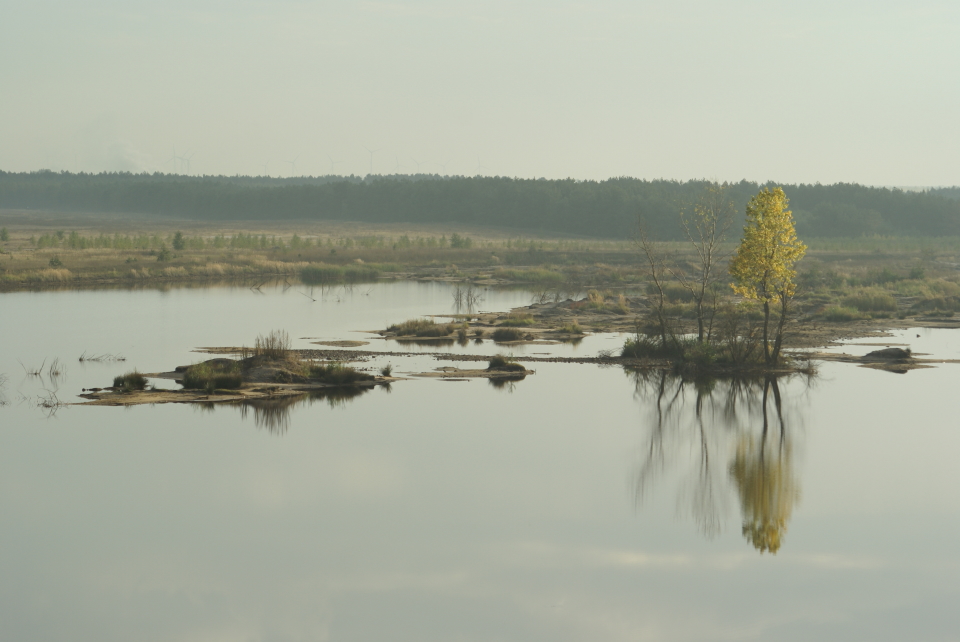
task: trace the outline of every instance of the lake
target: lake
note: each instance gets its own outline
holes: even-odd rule
[[[420,315],[453,313],[453,284],[385,282],[321,289],[298,285],[230,286],[7,293],[0,295],[0,372],[6,375],[0,412],[0,620],[5,640],[764,640],[953,640],[960,634],[960,432],[957,427],[960,366],[950,364],[900,375],[838,363],[822,363],[817,377],[764,382],[699,382],[590,364],[532,363],[536,374],[502,388],[485,381],[405,380],[358,395],[309,398],[281,407],[164,405],[127,408],[41,405],[44,400],[74,403],[82,388],[105,386],[128,369],[155,372],[205,359],[196,346],[251,345],[258,334],[283,328],[299,349],[319,340],[368,340],[373,351],[409,349],[365,332]],[[892,339],[944,359],[960,357],[960,334],[931,329],[900,332]],[[623,336],[595,334],[576,344],[511,347],[513,354],[587,356],[622,345]],[[425,348],[416,356],[378,358],[361,365],[376,369],[389,362],[400,376],[446,365]],[[529,291],[484,290],[481,310],[504,310],[531,302]],[[489,355],[502,350],[489,342],[442,348]],[[122,354],[124,362],[78,362],[82,355]],[[66,366],[62,376],[48,374],[56,357]],[[25,373],[44,365],[43,377]]]

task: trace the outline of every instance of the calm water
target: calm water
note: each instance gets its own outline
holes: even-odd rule
[[[62,402],[133,367],[151,372],[202,359],[191,347],[251,343],[258,333],[282,327],[304,348],[311,338],[372,340],[369,348],[397,349],[396,344],[356,333],[419,315],[451,313],[451,287],[442,284],[388,283],[312,294],[303,287],[224,288],[0,294],[0,372],[8,375],[0,415],[0,624],[3,640],[811,640],[954,640],[960,637],[960,492],[958,410],[959,365],[897,374],[824,363],[816,380],[781,380],[777,386],[697,383],[588,365],[537,363],[537,375],[500,389],[484,381],[409,380],[351,398],[317,398],[281,408],[165,406],[129,408],[64,407],[53,413],[36,405],[53,391]],[[960,337],[947,329],[900,333],[917,350],[956,359]],[[589,354],[620,344],[622,336],[593,336],[574,346],[527,346],[524,353]],[[500,310],[529,302],[528,293],[486,291],[481,310]],[[449,365],[424,356],[373,361],[370,368],[390,361],[400,373]],[[57,357],[68,367],[60,378],[26,376],[18,359],[29,368]],[[123,353],[125,363],[78,363],[83,353]],[[496,350],[488,344],[449,349],[472,352]]]

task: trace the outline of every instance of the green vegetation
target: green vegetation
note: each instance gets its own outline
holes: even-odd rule
[[[307,265],[300,270],[300,277],[306,284],[316,284],[355,281],[353,282],[375,280],[385,271],[397,271],[397,266],[390,265],[388,266],[368,264],[338,265],[332,265],[320,263]]]
[[[676,224],[676,203],[695,201],[709,183],[701,181],[642,180],[622,177],[601,181],[521,179],[503,177],[377,176],[338,176],[282,178],[233,176],[197,177],[175,175],[114,173],[78,174],[45,170],[27,173],[0,172],[0,208],[142,213],[163,217],[202,220],[324,220],[384,222],[483,224],[503,228],[610,238],[633,238],[638,210],[645,212],[651,234],[658,238],[679,240],[684,237]],[[806,237],[857,237],[869,235],[960,236],[960,201],[948,190],[914,192],[849,184],[799,185],[783,186],[795,209],[799,232]],[[727,195],[739,213],[733,224],[742,224],[743,206],[764,185],[743,181],[726,185]],[[459,235],[443,242],[453,250],[470,251],[473,240]],[[270,242],[256,237],[258,247],[266,247]]]
[[[833,305],[825,308],[821,316],[824,320],[834,322],[849,322],[862,319],[866,316],[862,314],[855,308]]]
[[[521,372],[526,370],[522,364],[510,360],[502,354],[498,354],[489,359],[487,370],[491,370]]]
[[[523,332],[515,328],[506,327],[508,328],[498,328],[493,332],[492,337],[495,342],[506,342],[522,340],[525,336]]]
[[[241,364],[224,359],[195,364],[189,367],[184,373],[181,381],[184,388],[189,389],[204,389],[210,394],[219,389],[238,389],[242,386]]]
[[[764,356],[768,365],[777,365],[782,345],[784,329],[790,306],[796,290],[796,271],[793,266],[805,255],[807,247],[797,238],[792,212],[787,209],[788,200],[782,189],[778,187],[773,189],[764,188],[748,203],[746,211],[747,224],[744,228],[743,237],[730,263],[729,271],[734,280],[733,288],[736,293],[748,299],[762,302],[764,318],[762,334]],[[772,347],[770,340],[771,303],[778,307]]]
[[[456,326],[453,324],[438,324],[432,319],[426,319],[420,318],[406,321],[402,323],[389,326],[385,331],[394,333],[397,337],[403,337],[412,336],[425,338],[442,337],[446,337],[453,333]]]
[[[516,311],[510,314],[504,319],[499,322],[500,326],[507,327],[522,327],[532,325],[536,322],[532,314]]]
[[[849,308],[854,308],[861,312],[897,312],[897,302],[895,298],[887,292],[874,288],[862,290],[844,297],[841,300],[842,306]]]
[[[341,363],[329,363],[327,364],[314,364],[309,366],[308,371],[308,377],[312,380],[327,384],[339,386],[345,386],[365,381],[370,381],[376,378],[372,375],[361,372],[351,367],[346,366]]]
[[[572,323],[562,326],[558,331],[562,333],[573,334],[584,334],[584,331],[577,321],[573,321]]]
[[[145,389],[147,382],[147,378],[135,370],[114,378],[113,383],[113,388],[120,388],[126,392]]]

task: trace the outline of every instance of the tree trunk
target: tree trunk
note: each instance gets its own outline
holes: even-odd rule
[[[763,309],[764,309],[763,341],[765,361],[768,366],[771,365],[771,358],[770,347],[768,341],[768,335],[770,311],[769,300],[764,299]]]
[[[785,324],[788,312],[788,306],[789,300],[785,293],[781,293],[780,317],[778,321],[774,347],[772,358],[773,358],[773,363],[778,363],[782,344]]]
[[[698,327],[698,343],[703,343],[704,341],[705,330],[703,314],[703,297],[701,293],[701,297],[696,301],[697,307],[696,311]]]

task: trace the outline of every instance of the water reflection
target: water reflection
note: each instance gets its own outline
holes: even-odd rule
[[[501,377],[492,377],[488,379],[489,384],[494,388],[509,393],[513,393],[516,387],[516,383],[524,380],[526,375],[517,375],[519,376]]]
[[[777,377],[723,380],[685,377],[668,372],[642,370],[627,372],[635,381],[636,395],[650,415],[644,423],[648,433],[643,454],[634,478],[634,497],[638,508],[660,479],[679,475],[678,505],[682,512],[689,512],[703,535],[713,537],[720,533],[731,494],[739,500],[743,537],[761,553],[778,551],[794,508],[800,497],[799,482],[793,464],[794,443],[787,424],[799,422],[799,413],[786,411]]]
[[[332,408],[342,407],[352,400],[369,392],[374,388],[368,387],[360,388],[333,388],[311,392],[296,396],[282,396],[250,400],[231,405],[239,407],[241,418],[245,420],[252,414],[255,426],[266,430],[272,434],[282,435],[286,433],[290,426],[290,417],[294,408],[303,405],[311,405],[319,401],[324,401]],[[212,404],[201,404],[211,411],[216,407]]]

